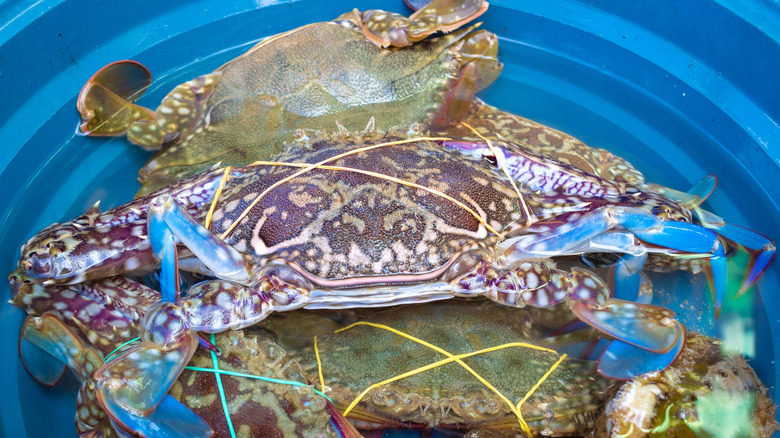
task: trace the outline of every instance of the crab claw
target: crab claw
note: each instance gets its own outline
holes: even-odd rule
[[[114,136],[123,134],[129,129],[132,123],[138,120],[155,120],[154,112],[146,108],[138,106],[133,103],[141,96],[151,83],[151,75],[146,67],[134,61],[125,60],[111,63],[101,69],[90,78],[80,92],[77,103],[77,107],[83,121],[79,126],[79,132],[85,135],[100,136]]]
[[[687,192],[681,192],[660,186],[652,186],[659,192],[682,204],[687,208],[693,210],[703,226],[716,232],[721,237],[737,245],[744,247],[750,254],[750,258],[742,284],[735,298],[741,296],[750,288],[766,269],[773,259],[775,252],[775,246],[769,238],[746,228],[728,223],[718,216],[699,207],[714,191],[718,183],[717,177],[713,175],[708,175],[696,184]]]
[[[63,360],[58,357],[54,357],[48,351],[56,352],[60,350],[49,348],[56,342],[48,337],[37,329],[35,329],[33,324],[28,325],[28,319],[23,326],[19,341],[19,353],[23,366],[30,376],[43,385],[53,386],[61,379],[64,374],[66,366]],[[29,332],[26,336],[36,340],[31,341],[25,337],[25,332]],[[47,345],[47,348],[42,348],[37,345]]]
[[[666,353],[672,349],[678,340],[682,326],[675,318],[675,313],[663,307],[615,299],[609,299],[602,305],[589,301],[578,301],[571,304],[571,309],[578,318],[593,327],[616,338],[640,348],[657,353]]]
[[[523,236],[511,242],[507,255],[514,258],[533,256],[554,256],[568,253],[579,254],[586,252],[601,252],[608,251],[621,252],[632,257],[639,256],[645,252],[660,252],[681,258],[708,258],[710,267],[711,288],[714,297],[716,317],[720,310],[726,286],[727,270],[724,249],[716,233],[702,226],[685,222],[665,221],[640,209],[629,207],[601,207],[566,224],[535,235]],[[634,239],[627,239],[626,235],[613,231],[618,225],[630,232],[637,239],[647,244],[639,246]],[[629,270],[637,272],[637,266],[631,266]]]
[[[112,419],[114,425],[122,429],[132,431],[133,436],[163,438],[190,437],[211,437],[214,433],[210,426],[188,408],[170,395],[166,395],[153,411],[148,416],[137,416],[125,410],[114,401],[110,392],[105,386],[101,386],[97,393],[98,400]]]
[[[79,393],[78,406],[76,413],[76,428],[81,436],[103,436],[99,433],[109,427],[105,413],[97,407],[93,396],[94,387],[91,383],[93,373],[103,362],[102,356],[94,349],[88,346],[58,317],[51,313],[46,313],[39,317],[29,317],[25,322],[22,328],[23,343],[20,347],[25,367],[35,379],[45,384],[54,383],[58,380],[57,372],[58,368],[47,369],[47,365],[50,365],[51,357],[46,365],[37,364],[31,360],[39,358],[44,354],[51,355],[68,366],[82,383]]]
[[[682,329],[679,334],[679,338],[668,352],[659,354],[643,349],[619,340],[613,340],[598,360],[597,370],[602,376],[616,380],[627,380],[644,373],[665,369],[677,359],[685,345],[685,328],[681,325]]]
[[[102,366],[95,374],[95,378],[98,383],[98,399],[115,424],[142,436],[169,437],[210,437],[214,432],[201,418],[168,395],[168,390],[192,357],[198,344],[198,337],[193,331],[183,330],[163,345],[146,341],[126,351],[115,359]]]
[[[651,244],[688,253],[695,257],[704,254],[708,255],[709,263],[707,274],[713,296],[715,311],[715,318],[719,315],[726,289],[727,273],[727,263],[724,249],[716,233],[701,226],[684,222],[665,221],[658,227],[642,229],[632,229],[632,225],[624,225],[640,239]],[[685,253],[679,257],[686,257]]]
[[[363,12],[360,20],[364,35],[373,43],[380,47],[405,47],[417,42],[438,31],[447,32],[454,30],[475,19],[487,10],[489,4],[483,0],[469,0],[465,1],[445,0],[435,0],[421,8],[408,18],[400,14],[378,10],[370,10]]]
[[[624,380],[643,373],[666,368],[677,358],[684,345],[686,328],[676,319],[674,312],[663,307],[614,299],[609,299],[602,305],[589,301],[578,301],[571,303],[571,309],[580,320],[595,328],[616,338],[602,355],[599,361],[598,370],[603,376],[618,380]]]
[[[741,296],[754,284],[767,268],[773,259],[776,251],[773,241],[763,235],[751,230],[737,225],[727,223],[717,215],[697,207],[695,212],[704,227],[714,230],[720,236],[735,244],[744,248],[749,252],[750,257],[742,284],[735,298]]]

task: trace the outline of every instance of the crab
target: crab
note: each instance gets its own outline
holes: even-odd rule
[[[133,104],[150,84],[151,76],[145,67],[133,61],[120,61],[104,67],[89,80],[80,93],[77,106],[83,118],[79,130],[84,135],[111,136],[126,134],[131,142],[148,149],[159,150],[139,172],[142,196],[173,181],[207,170],[219,161],[223,165],[241,165],[277,154],[295,129],[330,129],[337,121],[351,130],[360,129],[369,117],[376,116],[380,129],[417,122],[446,125],[463,119],[475,92],[490,84],[500,73],[502,66],[497,60],[497,37],[475,27],[456,30],[483,13],[489,4],[482,0],[435,0],[407,19],[399,14],[377,10],[349,12],[332,21],[312,24],[267,38],[242,55],[212,72],[175,87],[155,111]],[[428,36],[440,31],[452,33],[422,41]]]
[[[615,437],[638,438],[653,436],[737,436],[769,438],[780,428],[775,418],[777,408],[772,401],[766,388],[743,357],[739,355],[723,353],[719,341],[700,334],[690,333],[687,344],[678,361],[665,370],[639,376],[608,390],[606,406],[588,437]]]
[[[633,301],[610,298],[610,290],[598,276],[585,269],[558,270],[550,257],[591,252],[623,253],[631,270],[623,273],[625,282],[637,277],[647,252],[707,259],[718,289],[726,272],[724,248],[715,232],[691,222],[690,210],[659,192],[601,178],[532,152],[512,142],[425,137],[411,127],[400,130],[327,133],[303,132],[273,160],[244,167],[217,169],[175,182],[150,195],[104,213],[93,209],[73,221],[53,225],[30,240],[23,249],[20,266],[26,274],[45,284],[69,284],[160,266],[162,300],[151,307],[144,320],[143,341],[102,368],[98,383],[107,403],[135,428],[134,414],[153,412],[200,343],[195,332],[216,332],[247,327],[265,319],[272,312],[306,308],[377,307],[458,297],[485,297],[510,307],[548,307],[564,301],[578,318],[614,340],[599,360],[598,371],[606,376],[623,379],[668,366],[684,347],[685,329],[671,310],[647,304],[648,292]],[[200,283],[180,295],[176,278],[179,269],[202,272],[218,278]],[[157,376],[150,385],[128,384],[154,369]]]
[[[567,357],[546,378],[542,378],[562,356],[550,350],[556,343],[539,339],[540,331],[529,309],[514,309],[486,301],[451,300],[446,302],[394,307],[386,310],[360,309],[337,323],[327,319],[332,313],[290,312],[263,325],[244,329],[245,337],[252,333],[272,340],[287,359],[298,363],[310,382],[316,382],[350,421],[364,429],[394,427],[483,431],[496,430],[557,436],[582,435],[593,426],[593,421],[602,408],[605,388],[612,382],[596,374],[594,362]],[[424,341],[453,354],[463,354],[512,343],[513,347],[484,353],[463,359],[470,372],[462,364],[450,363],[379,386],[375,384],[447,358],[420,341]],[[321,331],[315,349],[309,325],[319,325]],[[523,425],[508,401],[514,404],[521,400],[520,412]],[[406,339],[390,329],[413,336],[421,342]],[[471,371],[484,378],[495,391],[479,381]],[[529,395],[530,389],[541,380],[541,385]],[[532,348],[526,345],[546,347],[546,351]],[[549,317],[557,313],[550,311],[542,316]],[[353,410],[346,410],[358,400]]]
[[[12,274],[12,303],[30,313],[22,328],[22,359],[26,369],[35,378],[45,384],[55,384],[67,364],[81,382],[76,413],[76,429],[79,436],[125,436],[128,427],[102,398],[96,378],[100,378],[99,370],[138,337],[143,317],[153,303],[159,300],[158,292],[128,278],[120,276],[68,286],[46,285],[30,281],[20,271]],[[250,340],[232,336],[219,336],[215,342],[221,353],[218,361],[220,370],[269,378],[290,383],[276,383],[233,375],[220,375],[221,385],[234,420],[230,426],[248,436],[314,436],[359,437],[357,433],[323,396],[318,395],[294,367],[283,367],[268,354],[258,357],[258,346]],[[133,425],[132,431],[145,436],[230,436],[219,396],[214,404],[217,383],[213,374],[202,369],[213,369],[217,360],[208,350],[199,349],[174,385],[170,395],[166,395],[142,426]],[[27,341],[53,356],[60,362],[53,366],[27,346]]]

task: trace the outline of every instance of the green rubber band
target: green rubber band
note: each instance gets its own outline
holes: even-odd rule
[[[122,344],[115,349],[114,350],[104,357],[104,362],[108,362],[114,359],[113,355],[117,354],[118,351],[127,345],[135,342],[141,339],[139,338],[141,337],[137,337],[133,339]]]
[[[236,436],[230,415],[225,395],[222,384],[220,373],[215,371],[219,371],[217,357],[215,353],[211,351],[212,362],[215,373],[215,378],[217,383],[218,389],[227,423],[229,427],[231,437],[236,438]],[[211,333],[210,338],[212,345],[216,345],[215,337],[214,333]]]
[[[651,433],[662,433],[669,429],[671,425],[670,411],[674,404],[669,404],[666,409],[664,422],[660,425],[652,429]]]
[[[228,375],[238,377],[250,378],[267,382],[274,383],[311,388],[313,392],[327,399],[332,403],[334,402],[326,395],[311,385],[295,381],[291,381],[271,378],[225,370],[218,370],[206,368],[187,366],[186,369],[194,371],[209,372]]]

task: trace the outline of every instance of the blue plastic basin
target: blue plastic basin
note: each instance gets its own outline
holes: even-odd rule
[[[731,221],[780,240],[780,80],[780,9],[776,2],[761,0],[689,0],[685,2],[632,2],[559,0],[537,1],[497,0],[483,17],[484,28],[499,34],[505,70],[500,79],[482,95],[488,102],[577,136],[590,145],[604,147],[630,160],[651,180],[684,191],[707,174],[716,174],[721,182],[706,207]],[[0,271],[4,275],[15,267],[21,243],[48,224],[81,214],[98,199],[104,209],[126,202],[137,189],[136,172],[149,156],[122,139],[90,139],[73,135],[78,121],[74,103],[81,86],[97,69],[116,59],[136,59],[150,68],[156,81],[139,103],[153,108],[173,85],[212,70],[249,47],[249,42],[312,22],[328,20],[352,8],[380,8],[407,13],[401,1],[331,1],[326,8],[316,1],[165,2],[146,0],[123,1],[43,0],[35,2],[0,2],[0,205]],[[35,383],[24,371],[16,353],[23,312],[7,304],[8,287],[1,283],[0,389],[0,435],[11,437],[74,436],[75,380],[50,389]],[[780,335],[778,263],[774,263],[751,293],[727,305],[719,321],[711,324],[708,293],[702,288],[686,293],[687,305],[676,309],[691,327],[723,336],[727,345],[745,353],[766,384],[775,389]],[[674,295],[678,286],[660,279],[656,283],[662,294]]]

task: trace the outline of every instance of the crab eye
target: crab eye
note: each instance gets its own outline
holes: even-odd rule
[[[483,153],[483,158],[487,161],[493,165],[497,167],[498,165],[498,161],[496,157],[496,156],[491,153],[485,153],[484,155]]]
[[[662,219],[668,219],[670,215],[671,210],[668,206],[664,205],[659,205],[661,206],[656,206],[652,208],[653,215],[654,215]]]
[[[55,254],[64,252],[66,250],[66,246],[64,242],[60,241],[53,241],[46,245],[49,249],[50,254]]]

